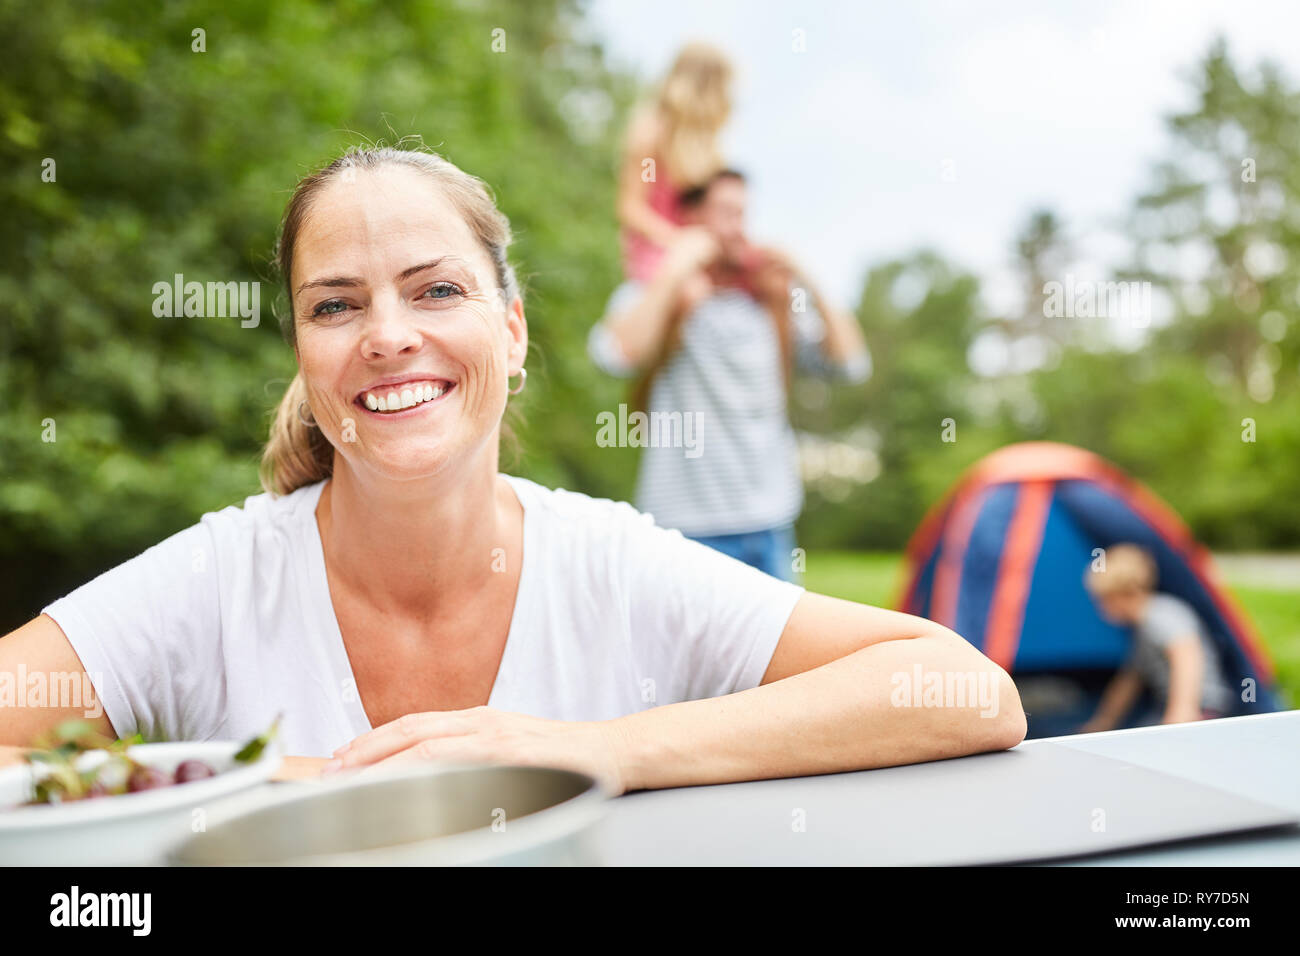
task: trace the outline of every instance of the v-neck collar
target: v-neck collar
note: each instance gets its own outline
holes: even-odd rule
[[[342,689],[342,708],[350,728],[350,740],[374,729],[362,704],[355,677],[333,606],[316,509],[328,479],[317,483],[303,501],[304,516],[300,527],[304,536],[303,547],[306,558],[306,572],[302,579],[307,613],[314,614],[314,629],[323,645],[336,679],[335,686]],[[532,597],[535,524],[534,510],[525,479],[501,473],[514,491],[523,511],[523,552],[520,558],[521,568],[506,642],[487,705],[496,707],[503,694],[507,693],[513,680],[512,650],[518,643],[517,632],[521,626],[521,609],[527,608]]]

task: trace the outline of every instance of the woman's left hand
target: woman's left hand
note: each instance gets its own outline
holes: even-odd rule
[[[616,796],[625,790],[619,763],[617,736],[609,722],[573,722],[544,719],[481,706],[464,710],[411,713],[374,729],[334,752],[334,758],[322,768],[324,774],[371,768],[392,768],[424,762],[483,763],[555,767],[583,772],[601,780]]]

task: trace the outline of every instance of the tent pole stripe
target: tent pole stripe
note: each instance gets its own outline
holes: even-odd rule
[[[1009,526],[999,566],[985,631],[984,654],[1007,671],[1011,671],[1023,624],[1025,608],[1036,564],[1041,550],[1046,522],[1054,494],[1055,482],[1035,480],[1023,483],[1018,490],[1016,505]]]
[[[929,542],[928,547],[923,550],[909,547],[900,568],[900,578],[894,590],[896,597],[892,606],[899,611],[915,614],[919,613],[916,603],[921,576],[936,547],[936,542]]]
[[[959,483],[958,488],[950,492],[927,511],[918,529],[914,532],[907,545],[902,569],[903,573],[902,586],[896,588],[895,593],[900,595],[893,604],[898,610],[915,614],[920,609],[914,609],[919,581],[924,568],[939,545],[940,534],[953,506],[961,496],[960,490],[965,483]]]
[[[971,487],[963,490],[953,505],[952,511],[941,545],[942,549],[936,569],[932,593],[931,620],[953,629],[955,622],[963,567],[970,537],[988,493],[988,487]]]

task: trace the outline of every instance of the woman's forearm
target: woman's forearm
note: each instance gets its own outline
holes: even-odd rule
[[[1007,674],[956,636],[928,635],[874,644],[809,671],[728,696],[667,705],[607,721],[626,790],[647,789],[865,769],[944,758],[1011,747],[1023,740],[1026,722],[1016,689]]]

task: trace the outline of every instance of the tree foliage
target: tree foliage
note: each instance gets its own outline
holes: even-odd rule
[[[47,599],[215,510],[259,491],[255,469],[270,413],[295,367],[270,309],[277,287],[269,265],[279,219],[296,179],[353,143],[396,140],[411,133],[491,185],[515,229],[532,341],[524,410],[563,408],[523,430],[523,469],[547,482],[627,493],[631,470],[624,454],[593,455],[590,422],[622,392],[589,366],[583,348],[584,334],[619,276],[613,210],[616,125],[633,92],[631,82],[607,69],[601,51],[578,35],[580,9],[565,0],[516,3],[356,2],[324,5],[300,0],[139,5],[125,0],[41,7],[8,0],[0,8],[0,189],[5,210],[0,285],[7,308],[0,329],[0,562],[5,623],[24,621]],[[155,317],[154,284],[177,275],[199,282],[262,282],[262,321],[246,329],[238,318]],[[55,181],[42,180],[51,159]]]

